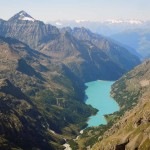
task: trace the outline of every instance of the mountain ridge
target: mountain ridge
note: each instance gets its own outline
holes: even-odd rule
[[[48,21],[48,23],[52,23],[50,24],[57,26],[59,28],[61,28],[69,26],[72,28],[77,27],[84,27],[90,29],[92,32],[97,33],[104,35],[108,37],[114,34],[121,32],[125,30],[137,28],[144,28],[149,26],[150,21],[148,20],[143,21],[145,20],[130,19],[126,20],[120,19],[106,19],[108,20],[101,21],[97,21],[79,20],[62,20],[52,21]]]
[[[0,30],[0,35],[7,37],[15,38],[30,46],[31,48],[36,50],[40,52],[53,58],[52,61],[62,63],[62,59],[65,65],[66,65],[71,69],[75,71],[74,73],[83,76],[87,77],[85,81],[89,81],[101,78],[103,80],[107,73],[107,79],[114,80],[118,78],[125,72],[129,70],[133,67],[140,63],[140,61],[137,57],[133,55],[124,48],[109,40],[101,35],[95,34],[88,30],[84,28],[75,28],[74,30],[70,30],[62,29],[60,30],[54,26],[46,24],[42,22],[37,20],[33,22],[21,20],[13,20],[11,21],[7,21],[0,24],[1,29]],[[98,65],[99,61],[98,59],[91,61],[91,57],[96,52],[98,56],[101,61],[102,70]],[[95,72],[95,76],[92,78],[92,76],[85,66],[87,65],[91,66],[92,72]],[[110,71],[115,73],[109,73],[107,66],[111,68]],[[110,74],[114,74],[115,75],[111,78]],[[80,33],[84,34],[81,38]],[[109,64],[104,68],[105,64]],[[118,56],[113,55],[118,53]],[[93,65],[88,65],[91,64]]]
[[[129,46],[129,44],[132,48],[136,49],[136,50],[141,56],[143,60],[144,60],[148,59],[150,55],[149,48],[149,39],[150,31],[149,27],[145,28],[138,28],[134,29],[126,30],[122,32],[120,32],[111,36],[111,38],[124,44]]]
[[[26,12],[22,10],[23,11],[21,11],[9,19],[8,21],[21,20],[25,20],[35,22],[33,21],[37,21],[27,13]]]

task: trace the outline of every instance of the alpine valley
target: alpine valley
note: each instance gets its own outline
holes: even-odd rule
[[[130,50],[114,41],[99,34],[93,33],[88,29],[78,27],[74,28],[66,27],[60,29],[54,26],[35,19],[23,10],[7,20],[0,19],[0,149],[5,150],[62,150],[66,147],[62,146],[68,141],[72,149],[79,149],[83,150],[88,148],[104,150],[109,150],[114,149],[118,150],[131,149],[148,150],[150,141],[149,137],[150,129],[149,93],[150,83],[150,62],[148,60],[141,65],[137,67],[141,62],[138,56],[133,54]],[[111,94],[119,105],[121,110],[110,115],[105,116],[109,124],[96,127],[87,128],[87,121],[90,116],[96,114],[98,110],[85,103],[85,82],[95,81],[96,80],[102,80],[117,81],[113,84]],[[77,140],[73,140],[78,136],[80,131],[85,128],[83,133]]]

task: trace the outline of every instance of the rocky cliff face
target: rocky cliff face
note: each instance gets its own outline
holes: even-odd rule
[[[68,66],[73,73],[84,81],[87,81],[97,79],[104,79],[111,80],[116,79],[121,76],[121,74],[126,71],[124,69],[119,67],[116,63],[112,62],[108,56],[102,51],[94,45],[88,41],[84,42],[78,40],[74,37],[69,34],[71,33],[65,32],[61,34],[61,35],[57,40],[50,42],[43,47],[41,51],[45,54],[50,56],[53,60],[54,62],[59,61]],[[88,71],[91,70],[90,72]],[[111,76],[110,74],[111,71]]]
[[[150,109],[149,111],[150,105],[150,61],[146,61],[141,65],[135,68],[135,69],[124,76],[113,85],[112,93],[114,97],[117,101],[121,107],[122,111],[124,109],[128,110],[120,119],[117,123],[113,125],[114,126],[104,133],[104,135],[99,138],[101,140],[96,144],[94,145],[92,149],[95,150],[123,150],[127,149],[131,150],[135,149],[144,150],[149,150],[150,148]]]
[[[71,32],[73,36],[80,40],[84,41],[88,41],[92,43],[94,45],[107,55],[111,61],[115,63],[121,68],[127,70],[129,70],[135,66],[133,65],[137,63],[137,58],[132,54],[125,48],[119,45],[113,41],[100,35],[92,33],[91,31],[84,28],[74,28]]]
[[[38,45],[39,46],[52,40],[56,38],[59,34],[59,30],[55,27],[51,25],[47,25],[45,24],[41,21],[36,20],[32,21],[28,20],[22,20],[19,18],[22,13],[22,11],[20,12],[11,18],[7,21],[0,21],[1,28],[0,31],[0,35],[7,37],[11,37],[19,40],[25,43],[30,46],[30,47],[34,49],[38,49]],[[25,15],[29,16],[28,14]]]

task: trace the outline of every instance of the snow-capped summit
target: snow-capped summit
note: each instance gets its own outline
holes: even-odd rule
[[[16,20],[24,20],[27,21],[25,20],[30,21],[34,22],[36,20],[34,18],[29,15],[29,14],[24,11],[21,11],[15,15],[11,18],[10,17],[9,21]]]
[[[24,20],[33,21],[34,23],[35,19],[29,15],[24,11],[22,11],[18,14],[21,16],[19,18],[20,20]]]
[[[88,20],[75,20],[76,23],[88,22]]]

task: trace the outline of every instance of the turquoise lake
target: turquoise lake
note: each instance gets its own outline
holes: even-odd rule
[[[109,114],[111,114],[119,110],[119,106],[115,100],[110,96],[111,87],[114,82],[112,81],[104,81],[98,80],[96,81],[85,83],[86,87],[87,87],[85,91],[86,97],[87,97],[85,102],[88,104],[93,105],[91,106],[99,110],[97,114],[95,116],[91,116],[88,121],[88,127],[94,126],[105,125],[107,124],[107,122],[104,116],[104,115]]]

